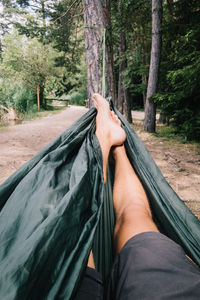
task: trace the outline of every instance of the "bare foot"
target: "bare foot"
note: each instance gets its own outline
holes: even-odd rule
[[[107,163],[110,150],[112,146],[118,146],[123,144],[126,138],[126,136],[125,132],[122,128],[121,126],[121,122],[118,118],[114,113],[110,111],[110,107],[108,102],[102,96],[98,94],[94,94],[93,97],[94,103],[97,110],[96,123],[96,135],[99,141],[101,147],[103,158],[103,167],[104,183],[106,180],[106,175]]]
[[[118,146],[123,144],[126,138],[126,136],[125,132],[122,128],[121,126],[121,122],[115,114],[110,109],[109,103],[101,95],[97,94],[93,94],[93,98],[95,106],[98,112],[97,114],[96,121],[96,134],[101,143],[102,138],[104,144],[106,139],[108,140],[106,141],[110,146],[110,147],[114,146]]]

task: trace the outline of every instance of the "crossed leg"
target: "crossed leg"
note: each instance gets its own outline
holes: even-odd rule
[[[93,97],[95,105],[98,111],[96,121],[96,132],[101,148],[103,156],[103,167],[104,181],[106,181],[106,172],[109,154],[111,147],[115,147],[113,151],[115,162],[115,173],[113,195],[115,215],[116,217],[116,224],[114,234],[114,241],[116,253],[118,253],[127,241],[132,237],[140,233],[150,231],[154,231],[159,232],[153,220],[148,200],[144,189],[132,167],[126,154],[124,143],[126,136],[124,131],[121,126],[121,123],[117,116],[112,112],[110,110],[108,102],[103,97],[98,94],[94,94]]]
[[[114,148],[113,153],[115,161],[115,173],[113,193],[113,197],[116,222],[114,233],[114,243],[116,254],[119,253],[113,265],[108,288],[108,294],[113,299],[119,300],[126,299],[182,299],[199,299],[200,287],[200,273],[194,264],[188,261],[182,248],[166,237],[160,234],[153,220],[151,211],[147,196],[143,187],[132,167],[126,154],[126,151],[123,144],[126,138],[125,133],[118,118],[110,110],[107,101],[96,93],[93,97],[98,112],[96,120],[96,132],[101,148],[103,156],[103,170],[104,180],[106,183],[106,172],[109,154],[112,147]],[[92,252],[91,251],[88,263],[88,267],[95,268]]]

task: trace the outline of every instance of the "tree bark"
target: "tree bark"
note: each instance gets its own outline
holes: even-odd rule
[[[142,62],[143,62],[143,66],[146,67],[149,63],[149,56],[150,58],[149,51],[149,44],[148,40],[143,38],[142,40],[143,42],[142,41],[143,47],[143,53],[144,51]],[[148,78],[147,74],[143,73],[142,78],[142,83],[145,88],[143,92],[143,102],[144,108],[145,110],[146,98],[147,86]],[[143,29],[142,33],[145,37],[145,32]]]
[[[132,123],[132,117],[131,110],[130,99],[130,95],[129,90],[128,88],[124,88],[125,102],[125,114],[126,118],[129,123]]]
[[[85,33],[86,60],[87,62],[88,89],[89,106],[93,105],[92,104],[92,93],[102,93],[101,84],[101,63],[102,41],[102,30],[100,29],[106,28],[106,42],[105,56],[106,62],[105,69],[107,84],[107,89],[106,96],[111,95],[115,102],[116,95],[115,82],[114,78],[113,63],[112,40],[111,24],[110,17],[110,0],[97,1],[99,0],[82,0],[84,13]]]
[[[40,85],[40,104],[42,108],[46,109],[46,99],[44,97],[44,85]]]
[[[161,49],[161,35],[162,13],[162,0],[152,0],[152,38],[151,57],[148,83],[147,94],[145,107],[145,111],[144,130],[150,132],[155,132],[156,111],[156,107],[155,103],[152,102],[148,99],[152,96],[157,92],[159,72],[160,63]]]
[[[169,117],[162,111],[161,110],[159,118],[158,123],[167,124],[168,127],[169,125]]]
[[[123,73],[127,67],[127,62],[125,57],[126,47],[126,40],[125,33],[122,31],[121,30],[120,37],[120,46],[119,53],[121,57],[122,60],[119,66],[119,74],[118,93],[118,102],[119,108],[123,110],[123,101],[124,103],[124,110],[126,118],[128,121],[128,122],[132,123],[131,107],[130,102],[130,94],[128,88],[124,87],[124,82],[123,84],[124,79],[123,77]]]
[[[46,22],[45,7],[45,0],[43,0],[41,1],[41,5],[42,17],[43,27],[46,28]]]
[[[2,43],[0,39],[0,61],[1,63],[3,59],[2,58],[3,49],[2,48]]]
[[[117,107],[121,114],[122,113],[123,115],[123,111],[124,95],[123,86],[122,71],[122,65],[124,64],[120,63],[119,66],[119,71],[118,86],[118,92],[117,103]]]
[[[143,75],[142,76],[142,84],[145,85],[147,84],[147,76]],[[143,95],[143,102],[144,108],[145,110],[146,98],[146,93],[144,90]]]
[[[40,86],[37,86],[37,99],[38,111],[40,111]]]
[[[110,0],[104,0],[103,14],[104,28],[106,28],[106,77],[107,88],[106,91],[106,97],[108,96],[112,96],[113,102],[116,103],[117,94],[116,87],[114,72],[113,50],[113,45],[112,30],[111,19],[110,4]]]
[[[167,118],[165,114],[161,111],[159,116],[158,123],[166,124],[167,122]]]

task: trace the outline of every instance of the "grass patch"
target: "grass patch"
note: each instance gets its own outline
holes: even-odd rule
[[[157,125],[156,129],[156,133],[152,134],[157,137],[161,137],[168,138],[168,139],[173,138],[177,135],[173,127],[169,126],[159,125]]]
[[[172,147],[176,145],[174,144],[178,145],[185,144],[185,147],[192,147],[192,148],[198,156],[200,153],[199,148],[200,150],[200,143],[197,141],[188,141],[187,138],[177,132],[177,131],[173,126],[169,126],[161,125],[158,124],[156,127],[156,133],[151,134],[162,141],[167,141],[170,143]]]
[[[156,129],[156,133],[152,134],[155,136],[166,140],[173,139],[178,141],[183,144],[188,143],[199,143],[199,141],[195,140],[188,140],[187,137],[182,134],[176,131],[178,130],[171,125],[167,126],[165,125],[157,124]]]
[[[23,115],[23,119],[24,121],[28,121],[43,117],[50,116],[48,115],[56,114],[60,112],[65,109],[66,109],[66,106],[61,106],[57,107],[53,106],[48,106],[46,110],[42,109],[38,112],[39,111],[32,111],[27,113]]]
[[[46,110],[42,109],[38,112],[39,111],[30,111],[20,115],[20,116],[22,120],[12,120],[5,122],[0,122],[0,132],[7,130],[8,126],[13,125],[21,124],[24,121],[30,121],[39,118],[45,117],[50,115],[59,113],[60,112],[65,109],[66,109],[66,106],[61,106],[57,107],[53,106],[47,106],[47,108]]]
[[[2,125],[0,122],[0,132],[3,132],[7,130],[8,128],[9,127]]]
[[[172,139],[180,142],[183,143],[187,142],[187,141],[183,135],[177,133],[176,129],[173,126],[157,125],[156,129],[156,133],[153,134],[155,137],[162,138],[162,140],[168,140]]]
[[[135,120],[133,124],[132,123],[133,128],[138,134],[143,141],[147,142],[155,137],[158,141],[158,143],[162,141],[166,148],[175,148],[179,149],[183,148],[187,150],[190,149],[196,153],[194,154],[200,155],[200,145],[199,141],[189,141],[182,135],[176,132],[178,131],[172,126],[169,126],[161,124],[157,124],[156,129],[156,133],[148,133],[144,131],[143,130],[143,121],[141,120]]]

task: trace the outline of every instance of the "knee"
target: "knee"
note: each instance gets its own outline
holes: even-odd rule
[[[116,216],[116,223],[114,231],[114,242],[116,253],[118,253],[122,248],[127,241],[132,237],[140,233],[151,231],[155,231],[158,232],[158,229],[152,218],[151,212],[142,205],[137,205],[133,204],[135,205],[130,205],[126,207],[122,210],[120,215]]]
[[[140,220],[142,223],[142,220],[148,219],[152,219],[152,215],[150,210],[145,207],[147,206],[140,204],[132,204],[125,207],[121,210],[120,214],[116,216],[116,222],[123,223],[131,223],[137,221],[135,220]]]

